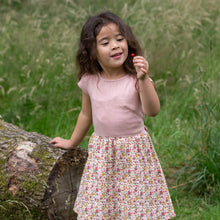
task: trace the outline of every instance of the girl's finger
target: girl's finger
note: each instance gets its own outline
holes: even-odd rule
[[[52,144],[55,144],[56,142],[57,141],[53,140],[49,142]]]

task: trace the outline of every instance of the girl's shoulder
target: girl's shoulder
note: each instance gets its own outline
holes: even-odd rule
[[[78,85],[81,89],[81,90],[87,94],[89,94],[89,92],[91,89],[92,85],[94,85],[97,81],[98,77],[97,74],[86,74],[88,73],[84,74],[81,78],[78,83]]]

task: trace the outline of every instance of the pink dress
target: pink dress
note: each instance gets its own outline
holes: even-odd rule
[[[165,178],[151,140],[149,135],[144,125],[144,115],[139,96],[136,87],[136,79],[132,76],[127,75],[117,80],[107,80],[98,75],[87,75],[82,78],[78,84],[82,91],[90,96],[94,129],[94,132],[90,138],[88,151],[89,155],[83,173],[80,186],[73,210],[78,214],[78,219],[83,220],[102,220],[106,219],[110,220],[139,219],[170,219],[175,216],[174,210],[166,183]]]

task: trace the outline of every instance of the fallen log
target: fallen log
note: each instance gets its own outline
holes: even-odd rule
[[[1,170],[0,179],[0,219],[6,215],[12,219],[20,219],[21,213],[15,213],[19,211],[15,208],[9,210],[9,206],[6,206],[7,201],[17,205],[21,203],[28,214],[30,219],[56,219],[69,220],[76,219],[76,215],[72,210],[77,193],[85,163],[87,159],[87,150],[81,147],[74,150],[67,151],[56,148],[49,143],[51,139],[50,138],[35,132],[28,132],[21,129],[0,119],[0,166]]]

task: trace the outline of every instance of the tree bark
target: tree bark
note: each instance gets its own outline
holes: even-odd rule
[[[1,170],[0,179],[0,205],[3,204],[4,200],[11,201],[12,200],[24,205],[29,210],[37,210],[39,215],[39,219],[56,219],[69,220],[76,219],[76,216],[73,211],[73,207],[80,183],[81,177],[87,158],[87,150],[81,147],[77,147],[76,149],[67,151],[56,148],[49,143],[51,139],[50,138],[35,132],[28,132],[21,129],[0,119],[0,166]]]

